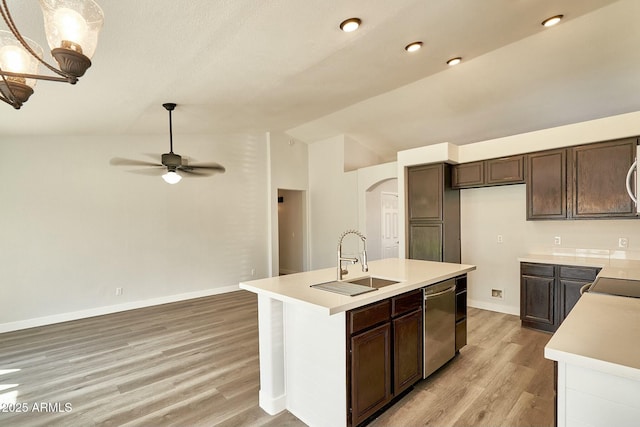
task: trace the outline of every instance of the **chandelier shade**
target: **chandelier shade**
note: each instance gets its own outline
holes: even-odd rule
[[[91,65],[91,59],[97,47],[99,33],[104,21],[104,14],[99,5],[92,0],[39,0],[43,15],[45,31],[52,57],[56,60],[58,67],[54,67],[44,60],[42,48],[35,42],[21,35],[9,11],[6,0],[1,0],[0,14],[10,30],[0,30],[0,99],[19,110],[33,93],[36,80],[47,80],[75,84]],[[40,63],[55,75],[43,75],[37,73]]]

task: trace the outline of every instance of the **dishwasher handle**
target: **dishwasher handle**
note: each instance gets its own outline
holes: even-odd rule
[[[425,298],[424,296],[425,301],[431,299],[438,297],[447,293],[454,292],[456,288],[456,285],[454,285],[442,291],[431,294],[427,294],[425,291]]]

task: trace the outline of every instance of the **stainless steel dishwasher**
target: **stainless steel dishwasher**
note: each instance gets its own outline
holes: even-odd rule
[[[424,300],[424,349],[423,353],[424,361],[423,377],[426,378],[455,356],[455,278],[423,288]]]

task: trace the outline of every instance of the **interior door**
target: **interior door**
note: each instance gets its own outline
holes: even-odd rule
[[[397,258],[399,253],[398,219],[398,194],[383,192],[381,195],[381,207],[382,211],[381,220],[381,227],[382,231],[381,240],[382,249],[381,253],[383,258]]]

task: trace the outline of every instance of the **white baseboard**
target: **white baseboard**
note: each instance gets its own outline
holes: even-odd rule
[[[467,303],[469,307],[472,307],[491,311],[520,316],[520,308],[517,306],[510,306],[501,304],[482,301],[468,299]]]
[[[167,296],[150,299],[94,308],[90,309],[71,312],[47,316],[0,324],[0,333],[8,332],[58,323],[125,311],[157,305],[209,296],[241,290],[238,285],[230,286]]]

